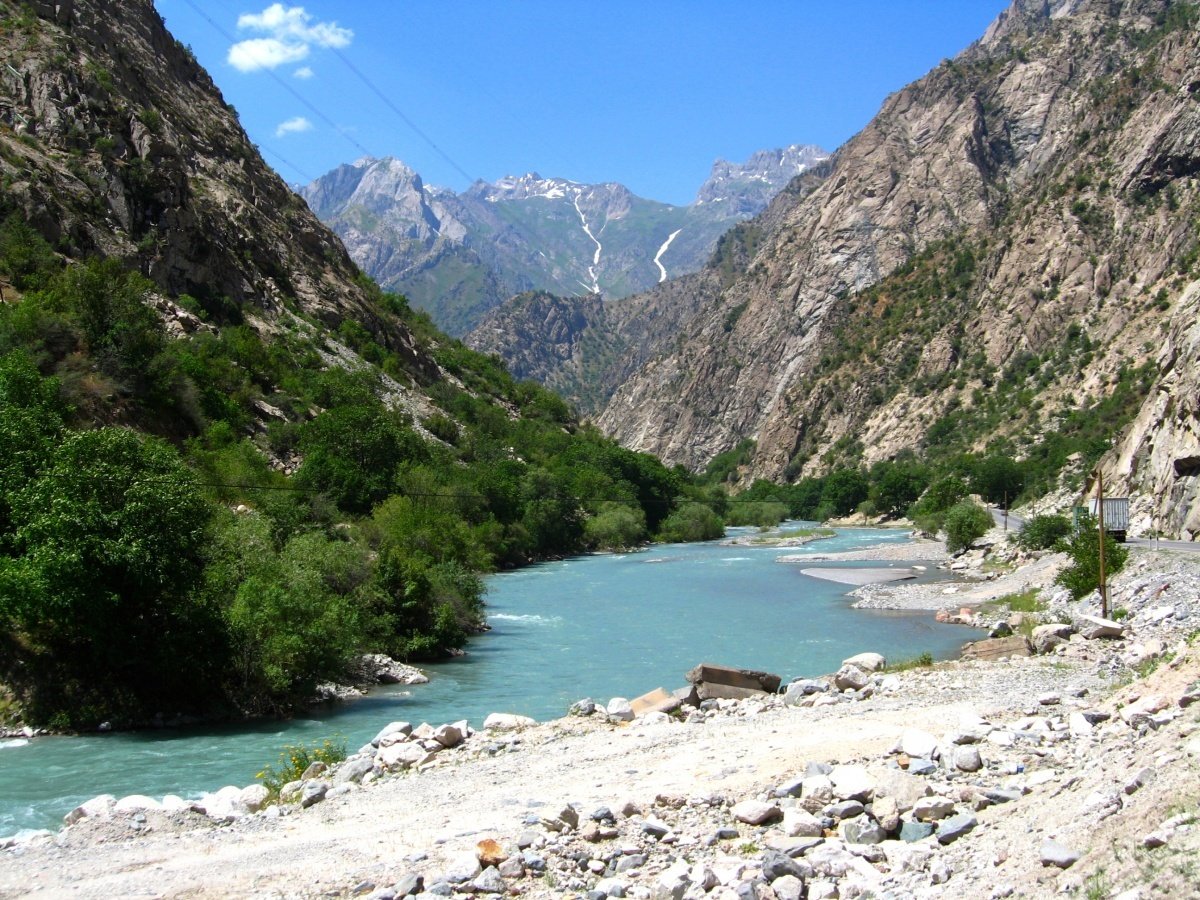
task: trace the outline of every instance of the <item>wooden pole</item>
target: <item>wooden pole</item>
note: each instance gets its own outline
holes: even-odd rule
[[[1106,619],[1109,617],[1106,584],[1105,559],[1105,536],[1104,495],[1102,470],[1097,469],[1098,526],[1099,538],[1099,590],[1102,607],[1102,617]]]

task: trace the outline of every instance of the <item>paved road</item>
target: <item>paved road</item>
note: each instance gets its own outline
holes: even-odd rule
[[[1017,532],[1023,529],[1025,523],[1025,519],[1010,512],[1007,515],[1007,527],[1009,531]],[[988,510],[992,516],[996,525],[1003,527],[1005,524],[1005,514],[1003,510],[997,507],[988,506]]]

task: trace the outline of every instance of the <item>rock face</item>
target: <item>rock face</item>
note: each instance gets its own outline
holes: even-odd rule
[[[314,212],[342,237],[356,262],[382,285],[405,294],[452,334],[462,334],[477,324],[482,315],[512,295],[533,289],[567,296],[600,295],[615,299],[649,288],[668,277],[701,269],[718,238],[730,225],[759,213],[787,182],[828,155],[814,146],[793,146],[782,150],[760,151],[743,165],[718,160],[693,205],[675,206],[638,197],[618,183],[590,185],[532,174],[477,183],[461,193],[426,185],[419,174],[398,160],[366,158],[334,170],[300,190]]]
[[[600,340],[666,304],[672,285],[610,305],[569,365],[594,372],[597,384],[619,384],[598,415],[599,425],[627,445],[696,469],[748,438],[757,442],[742,478],[789,478],[954,443],[963,425],[976,424],[963,449],[982,448],[991,437],[1039,439],[1060,418],[1117,393],[1126,412],[1112,421],[1126,428],[1103,463],[1111,493],[1133,497],[1133,530],[1155,527],[1190,538],[1200,531],[1200,406],[1200,304],[1194,222],[1200,209],[1199,35],[1163,0],[1015,2],[978,43],[888,98],[874,120],[825,163],[795,180],[761,215],[726,234],[706,271],[688,282],[687,311],[627,349]],[[1013,399],[1024,388],[1037,393],[1040,409]],[[609,377],[633,358],[632,376]],[[1010,397],[999,409],[998,386]]]

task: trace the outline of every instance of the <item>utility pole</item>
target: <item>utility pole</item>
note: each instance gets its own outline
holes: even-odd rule
[[[1003,515],[1003,529],[1006,533],[1008,530],[1008,509],[1007,490],[1005,489],[1003,496],[1004,498]]]
[[[1102,607],[1102,617],[1108,619],[1108,600],[1106,584],[1105,557],[1105,528],[1103,475],[1099,467],[1096,471],[1097,475],[1097,493],[1099,548],[1099,590]]]

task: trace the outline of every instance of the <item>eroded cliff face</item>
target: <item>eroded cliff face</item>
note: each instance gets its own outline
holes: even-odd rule
[[[695,468],[750,436],[758,445],[745,477],[788,478],[847,462],[883,460],[906,448],[921,452],[936,431],[954,427],[962,410],[982,409],[998,377],[1022,379],[1030,398],[971,436],[975,450],[1001,439],[1019,455],[1072,410],[1114,393],[1132,371],[1152,372],[1153,385],[1138,419],[1105,463],[1113,490],[1145,494],[1134,506],[1169,530],[1196,531],[1195,474],[1181,474],[1175,460],[1197,455],[1195,289],[1200,195],[1200,43],[1194,4],[1143,0],[1121,3],[1077,0],[1053,4],[1014,4],[975,46],[889,98],[875,119],[831,159],[828,177],[812,191],[785,197],[756,222],[764,235],[745,267],[691,304],[698,311],[682,325],[675,346],[648,361],[616,391],[599,416],[600,425],[628,445]]]
[[[169,294],[189,294],[214,312],[231,304],[267,323],[287,309],[335,328],[345,317],[357,320],[419,370],[435,371],[404,326],[379,317],[356,280],[358,272],[340,243],[262,160],[210,79],[187,50],[168,34],[150,0],[62,0],[55,2],[1,3],[0,51],[8,65],[0,68],[0,168],[6,203],[17,208],[60,252],[72,257],[94,254],[117,257],[139,268]]]

